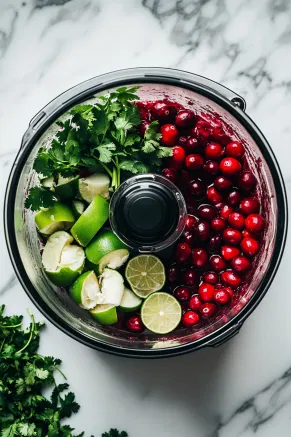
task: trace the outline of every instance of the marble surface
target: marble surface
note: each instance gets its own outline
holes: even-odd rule
[[[207,76],[228,86],[245,97],[248,113],[260,127],[273,147],[283,172],[289,195],[291,189],[290,144],[291,80],[291,4],[289,0],[26,0],[1,0],[0,5],[0,197],[2,206],[6,181],[22,136],[30,119],[43,106],[62,91],[92,76],[115,69],[139,66],[162,66],[179,68]],[[197,353],[163,361],[138,361],[119,358],[95,352],[64,335],[48,322],[41,348],[43,353],[56,355],[64,360],[64,369],[83,408],[70,422],[79,430],[86,430],[86,435],[100,436],[101,432],[113,426],[128,430],[130,437],[173,437],[184,436],[207,437],[291,437],[291,293],[288,273],[291,251],[289,238],[282,263],[268,294],[243,327],[239,335],[220,348],[203,350]],[[21,313],[30,307],[39,319],[43,319],[22,289],[15,276],[6,251],[2,225],[0,228],[1,272],[0,302],[6,304],[8,313]]]

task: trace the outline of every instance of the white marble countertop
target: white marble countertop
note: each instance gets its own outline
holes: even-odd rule
[[[291,120],[291,5],[289,0],[37,0],[0,0],[0,179],[0,197],[2,206],[6,181],[22,136],[31,117],[49,101],[63,91],[79,82],[104,72],[121,68],[141,66],[162,66],[179,68],[207,76],[231,88],[246,98],[247,112],[261,128],[275,151],[284,176],[289,194],[291,190]],[[81,405],[81,411],[70,421],[79,431],[86,430],[86,436],[93,434],[97,437],[111,427],[126,429],[131,437],[176,437],[180,436],[211,437],[291,437],[291,287],[288,279],[291,251],[289,238],[281,266],[269,291],[257,309],[245,323],[239,335],[220,348],[205,350],[177,358],[155,361],[129,360],[99,353],[76,342],[48,323],[41,345],[42,353],[58,356],[64,360],[63,368]],[[23,313],[28,306],[39,319],[43,319],[18,283],[9,260],[1,225],[0,229],[1,273],[0,302],[6,304],[8,313]]]

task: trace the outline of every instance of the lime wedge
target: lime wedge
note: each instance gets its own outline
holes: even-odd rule
[[[115,306],[119,306],[121,302],[123,296],[124,290],[124,281],[122,275],[116,271],[106,268],[103,272],[99,279],[99,284],[100,286],[104,304],[110,304]]]
[[[109,198],[109,193],[110,179],[108,175],[100,173],[96,173],[86,178],[81,178],[79,181],[79,191],[80,195],[86,202],[91,203],[98,194],[107,199]]]
[[[179,325],[181,318],[182,314],[182,310],[180,305],[178,301],[171,295],[167,293],[161,292],[156,292],[148,297],[145,301],[142,307],[141,311],[141,315],[142,321],[146,328],[153,332],[157,334],[166,334],[171,332]]]
[[[125,287],[124,291],[119,308],[120,311],[125,312],[131,312],[135,311],[140,308],[140,307],[142,303],[142,299],[140,298],[132,291],[129,288]]]
[[[79,218],[83,213],[85,209],[85,206],[83,202],[79,200],[73,200],[72,203],[72,210],[76,218]]]
[[[94,199],[84,212],[79,218],[74,225],[71,230],[71,232],[75,239],[80,245],[85,246],[88,244],[108,219],[109,215],[109,204],[102,196],[98,195]]]
[[[100,324],[105,325],[110,325],[114,324],[118,321],[116,308],[112,305],[106,305],[100,304],[102,305],[97,305],[94,309],[90,310],[90,313],[94,319],[96,319]]]
[[[129,261],[126,267],[125,276],[133,291],[140,297],[144,298],[154,292],[161,290],[165,283],[166,278],[164,265],[162,263],[156,256],[150,255],[139,255]]]
[[[66,200],[73,199],[76,195],[78,191],[78,188],[79,176],[69,178],[65,178],[59,175],[58,179],[58,183],[55,187],[55,194],[62,199]]]
[[[88,271],[79,276],[74,283],[70,289],[70,295],[75,302],[80,306],[85,309],[92,309],[96,307],[96,305],[102,303],[103,299],[100,290],[99,284],[96,276],[93,271]]]
[[[104,268],[108,267],[112,269],[117,269],[123,265],[127,260],[129,256],[129,251],[126,245],[120,241],[116,235],[111,231],[105,230],[98,233],[86,248],[86,256],[88,260],[94,264],[98,265],[98,269],[100,274],[103,272]]]
[[[70,208],[66,205],[59,202],[56,202],[53,206],[44,210],[38,212],[35,216],[35,222],[39,232],[45,236],[51,235],[53,233],[59,230],[65,230],[71,228],[75,220],[73,213]]]
[[[54,178],[55,177],[52,176],[45,178],[41,180],[41,183],[43,187],[48,188],[53,191],[55,185]]]

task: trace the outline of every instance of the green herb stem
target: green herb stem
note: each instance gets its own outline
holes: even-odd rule
[[[31,318],[31,325],[29,338],[27,342],[17,353],[18,354],[23,352],[29,345],[32,339],[35,327],[35,320],[33,314],[29,311],[28,311]]]
[[[111,178],[113,177],[113,173],[112,172],[108,167],[108,166],[100,161],[99,161],[101,166],[104,168]]]

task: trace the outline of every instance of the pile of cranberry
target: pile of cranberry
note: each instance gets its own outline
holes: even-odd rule
[[[261,235],[264,228],[264,220],[260,213],[260,203],[255,194],[256,178],[251,171],[245,158],[245,147],[241,142],[232,140],[233,133],[229,126],[224,125],[218,116],[208,113],[197,116],[193,111],[166,100],[155,102],[139,102],[143,119],[141,134],[151,120],[156,119],[160,122],[161,141],[164,146],[173,147],[173,155],[161,173],[179,187],[185,197],[188,213],[185,230],[175,248],[173,264],[168,268],[167,278],[169,286],[183,308],[182,326],[191,327],[214,317],[222,307],[230,304],[235,294],[246,280],[251,271],[253,258],[259,252]]]

